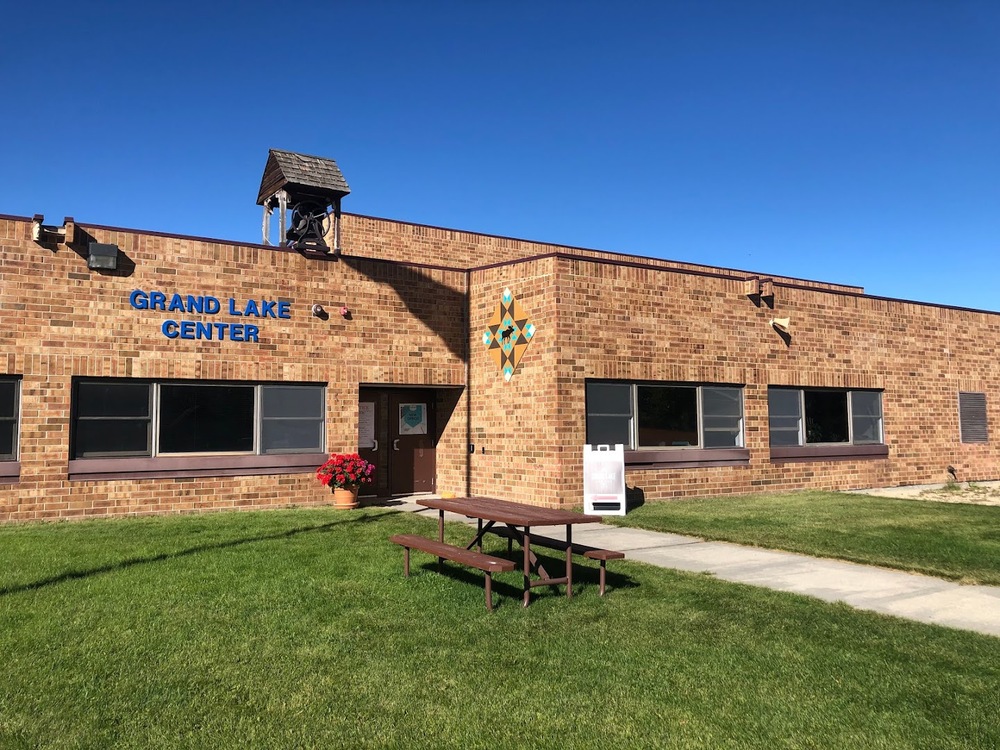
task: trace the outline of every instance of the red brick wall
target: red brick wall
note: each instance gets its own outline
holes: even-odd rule
[[[861,287],[776,276],[752,271],[739,271],[712,266],[650,258],[643,258],[609,251],[578,248],[423,225],[344,213],[342,220],[342,246],[345,253],[410,263],[421,263],[471,269],[493,264],[517,261],[541,255],[568,253],[576,256],[598,258],[625,263],[640,264],[647,268],[684,270],[698,273],[721,274],[740,278],[761,277],[809,288],[862,292]]]
[[[473,493],[550,506],[559,505],[563,447],[558,440],[558,427],[561,417],[559,400],[555,397],[557,370],[551,365],[559,349],[554,258],[512,264],[470,274],[471,321],[470,340],[470,371],[471,437],[477,451],[471,456],[471,487]],[[512,378],[508,383],[483,344],[483,333],[498,307],[505,287],[510,289],[537,331]]]
[[[149,378],[180,378],[252,381],[327,382],[327,446],[330,451],[357,449],[358,383],[465,385],[465,273],[346,258],[338,261],[307,258],[293,251],[85,227],[77,230],[98,241],[118,244],[134,269],[131,275],[109,275],[87,270],[85,258],[64,245],[46,248],[30,240],[30,222],[0,217],[0,374],[22,375],[21,469],[19,484],[0,484],[0,521],[97,515],[172,512],[209,508],[247,508],[328,502],[330,494],[308,474],[210,478],[95,481],[67,481],[71,379],[74,375]],[[289,300],[292,319],[259,319],[260,344],[219,341],[169,340],[159,330],[167,318],[241,322],[229,317],[131,309],[128,293],[138,289],[226,298]],[[446,428],[439,465],[442,486],[464,490],[464,409],[459,408]],[[331,315],[325,321],[310,314],[313,303],[321,303]],[[344,303],[352,310],[349,321],[338,313]]]
[[[691,495],[743,493],[766,488],[858,488],[948,481],[946,467],[953,464],[962,480],[996,479],[1000,474],[997,440],[984,445],[963,444],[959,441],[957,395],[960,389],[986,392],[990,429],[1000,426],[1000,365],[995,357],[1000,315],[775,285],[774,308],[751,302],[741,283],[731,280],[583,261],[560,261],[557,267],[559,310],[559,392],[564,420],[563,442],[573,448],[566,455],[560,502],[578,505],[582,499],[582,458],[578,455],[585,438],[585,378],[745,384],[745,443],[750,452],[750,466],[670,469],[628,469],[628,485],[642,488],[648,500]],[[777,463],[768,458],[767,385],[883,389],[884,435],[890,451],[887,459]],[[773,316],[791,318],[791,340],[787,344],[768,323]]]
[[[23,375],[20,483],[0,485],[0,521],[24,519],[321,503],[330,498],[309,474],[71,482],[67,479],[71,378],[77,376],[328,382],[328,450],[356,448],[358,387],[362,383],[452,387],[437,392],[440,438],[437,451],[438,491],[492,495],[550,506],[581,504],[586,378],[744,384],[747,466],[628,470],[628,481],[652,500],[689,495],[806,487],[847,488],[946,481],[945,466],[955,465],[961,480],[993,479],[1000,475],[995,437],[987,445],[962,445],[958,437],[957,391],[985,391],[993,433],[1000,427],[999,315],[866,297],[855,287],[774,278],[774,309],[748,299],[744,273],[346,215],[341,259],[304,257],[288,250],[95,227],[80,230],[97,241],[118,243],[133,271],[112,276],[87,270],[85,258],[63,245],[46,248],[31,241],[29,221],[0,216],[0,374]],[[767,385],[882,388],[888,459],[778,463],[768,457]],[[260,344],[169,340],[160,335],[160,324],[168,317],[198,319],[199,315],[132,310],[127,295],[135,288],[218,297],[285,299],[291,304],[291,320],[260,320]],[[481,341],[504,288],[510,288],[538,329],[512,380],[506,383]],[[791,340],[787,345],[767,322],[773,317],[791,317]],[[309,314],[314,302],[332,313],[326,322]],[[353,311],[349,321],[337,313],[344,303]]]

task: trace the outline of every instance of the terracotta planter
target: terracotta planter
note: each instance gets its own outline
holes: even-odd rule
[[[358,507],[358,488],[333,488],[334,507],[340,509],[352,509]]]

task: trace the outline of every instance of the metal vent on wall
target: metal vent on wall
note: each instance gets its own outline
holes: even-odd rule
[[[960,440],[964,443],[988,443],[988,431],[986,409],[986,399],[984,393],[966,392],[959,392]]]

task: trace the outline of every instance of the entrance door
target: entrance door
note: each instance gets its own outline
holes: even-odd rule
[[[436,488],[436,454],[435,394],[433,390],[365,387],[359,390],[359,451],[363,457],[375,464],[376,482],[366,490],[382,496],[433,492]]]
[[[367,496],[384,496],[388,494],[387,490],[382,490],[386,474],[381,459],[386,441],[384,436],[380,437],[379,426],[384,417],[385,407],[381,404],[376,394],[362,389],[359,400],[359,426],[358,451],[360,456],[375,466],[372,484],[363,485],[359,494]]]

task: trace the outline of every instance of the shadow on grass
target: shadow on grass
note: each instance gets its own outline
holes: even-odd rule
[[[484,574],[449,561],[444,561],[439,574],[437,561],[433,559],[418,565],[411,564],[411,576],[416,570],[443,575],[454,580],[484,588]],[[585,590],[599,591],[599,568],[573,563],[573,584],[574,598]],[[513,585],[498,578],[496,573],[493,579],[494,609],[509,603],[514,603],[520,606],[523,599],[523,589],[518,585]],[[609,567],[606,571],[606,595],[618,590],[634,588],[639,585],[629,576],[615,572]],[[531,588],[531,601],[552,596],[565,597],[565,587],[562,583],[548,586],[540,585]],[[565,559],[538,555],[539,560],[550,575],[559,576],[563,574]],[[521,575],[520,567],[517,571],[503,575]],[[490,551],[493,556],[502,557],[505,555]],[[538,576],[532,575],[532,581],[539,581]],[[515,561],[520,565],[520,557]]]
[[[577,591],[577,584],[583,585],[595,591],[599,591],[599,568],[595,563],[582,564],[574,561],[573,568],[574,597]],[[636,588],[639,584],[629,576],[614,570],[615,563],[623,560],[612,560],[606,566],[606,594],[618,589],[627,589]],[[551,575],[558,576],[563,575],[565,568],[565,557],[538,552],[537,548],[531,547],[539,561]],[[545,591],[545,587],[539,587],[533,591]],[[564,589],[560,588],[561,595],[565,595]]]
[[[347,518],[322,524],[298,527],[284,532],[243,538],[196,546],[183,550],[133,558],[84,570],[69,571],[37,581],[23,584],[0,587],[0,596],[4,596],[26,592],[65,582],[123,570],[140,565],[182,558],[207,551],[220,550],[261,542],[291,538],[306,533],[325,532],[334,527],[346,524],[366,523],[384,518],[386,513],[374,515],[365,514],[354,518]]]

